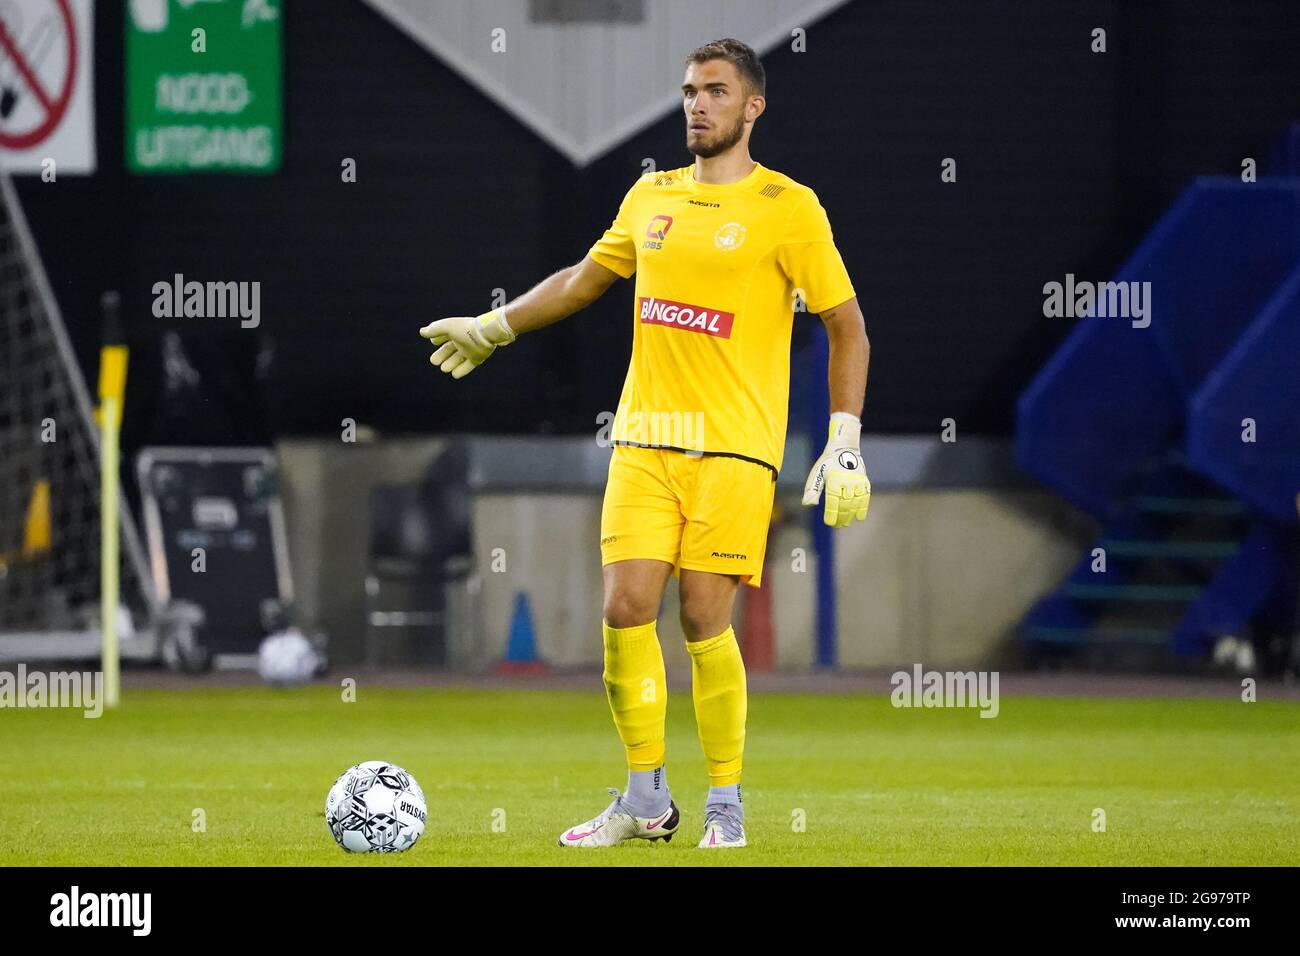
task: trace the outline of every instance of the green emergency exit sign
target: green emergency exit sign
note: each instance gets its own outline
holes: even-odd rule
[[[127,7],[126,66],[127,77],[126,144],[128,169],[137,173],[231,172],[236,173],[270,173],[280,168],[282,147],[282,33],[283,3],[279,0],[128,0]]]

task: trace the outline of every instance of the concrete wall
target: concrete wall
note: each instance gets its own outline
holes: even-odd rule
[[[876,489],[867,522],[837,535],[839,662],[845,668],[888,667],[920,662],[940,668],[1002,662],[1015,655],[1014,627],[1032,602],[1068,572],[1089,539],[1087,524],[1049,493],[1024,487],[1007,489]],[[484,667],[504,654],[516,593],[529,594],[541,657],[559,667],[599,667],[601,660],[601,573],[598,548],[600,496],[596,491],[513,493],[487,491],[474,500],[474,572],[466,594],[472,613],[458,625],[470,640],[482,642],[474,661]],[[295,582],[302,621],[331,635],[335,658],[342,662],[363,660],[363,582],[369,538],[370,493],[376,483],[417,481],[441,444],[434,439],[361,444],[287,442],[280,447]],[[766,581],[772,590],[778,668],[795,671],[812,667],[815,566],[806,520],[796,496],[780,496],[788,518],[770,540]],[[671,583],[661,612],[660,632],[669,669],[689,666],[677,617],[676,582]]]
[[[837,536],[839,663],[846,668],[888,667],[915,662],[942,667],[984,664],[1014,656],[1014,627],[1033,601],[1052,586],[1076,563],[1087,538],[1070,511],[1045,492],[945,491],[875,492],[867,522]],[[514,593],[521,588],[530,593],[541,656],[560,666],[599,666],[601,585],[598,547],[600,501],[594,496],[493,496],[479,499],[475,513],[476,545],[482,554],[497,546],[505,551],[507,572],[484,573],[482,590],[486,641],[494,657],[504,651]],[[808,670],[814,659],[815,556],[809,555],[810,539],[804,526],[779,530],[770,543],[765,581],[772,588],[778,667],[784,670]],[[678,620],[675,582],[664,599],[659,628],[668,667],[689,665]]]
[[[1089,537],[1085,525],[1050,493],[1035,491],[944,490],[876,493],[863,529],[839,536],[837,566],[840,665],[847,667],[880,667],[917,662],[944,668],[999,662],[1015,655],[1015,627],[1032,602],[1054,586],[1076,564]]]

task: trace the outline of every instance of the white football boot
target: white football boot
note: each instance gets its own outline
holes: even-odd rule
[[[624,808],[620,791],[609,788],[615,799],[604,811],[594,818],[569,829],[558,838],[558,845],[588,847],[609,846],[632,839],[641,839],[670,841],[680,824],[680,814],[675,804],[670,800],[669,808],[658,816],[649,818],[636,816]]]
[[[703,836],[698,846],[702,848],[719,848],[742,847],[747,846],[743,821],[743,812],[739,807],[728,804],[711,804],[706,807],[706,812]]]

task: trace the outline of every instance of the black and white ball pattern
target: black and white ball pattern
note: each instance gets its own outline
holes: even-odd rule
[[[325,812],[327,825],[338,845],[348,852],[401,852],[413,846],[424,830],[427,818],[427,804],[421,788],[411,775],[401,767],[384,761],[366,761],[347,770],[336,780],[327,797]]]

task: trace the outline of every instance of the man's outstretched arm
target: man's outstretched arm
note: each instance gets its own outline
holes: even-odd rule
[[[589,305],[602,295],[619,276],[587,255],[579,263],[554,273],[522,295],[499,308],[475,317],[454,317],[437,320],[422,328],[419,333],[438,347],[430,358],[430,362],[457,379],[462,378],[488,358],[497,347],[514,341],[518,335],[559,321]]]

